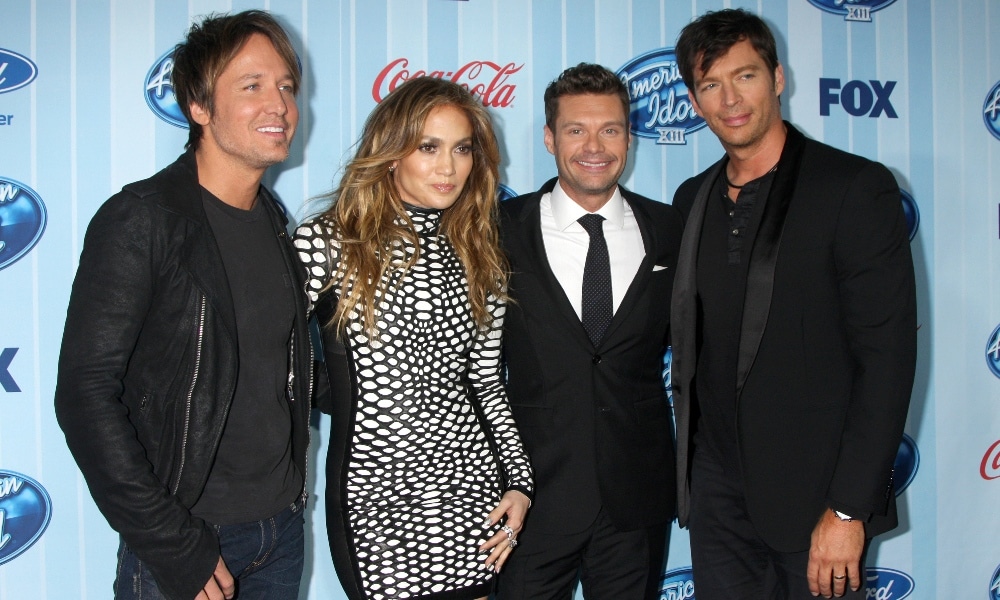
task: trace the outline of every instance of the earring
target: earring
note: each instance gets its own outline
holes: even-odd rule
[[[390,166],[388,170],[391,174],[392,173],[394,172],[396,167],[394,166]]]

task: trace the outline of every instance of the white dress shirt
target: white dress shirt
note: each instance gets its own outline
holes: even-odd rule
[[[540,201],[540,217],[542,237],[549,266],[565,292],[577,315],[581,315],[583,271],[591,237],[577,220],[588,212],[568,196],[558,182],[552,192],[544,194]],[[608,248],[612,281],[613,311],[617,311],[645,255],[644,246],[639,228],[631,208],[616,187],[612,197],[595,213],[604,217],[603,230]]]

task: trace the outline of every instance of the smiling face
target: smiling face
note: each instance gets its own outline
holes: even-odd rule
[[[393,164],[396,189],[405,203],[422,208],[446,209],[453,205],[461,194],[473,166],[473,129],[469,119],[461,109],[450,105],[442,105],[431,110],[426,119],[418,148],[409,155]]]
[[[620,98],[613,94],[581,94],[560,96],[553,130],[546,126],[544,132],[544,142],[547,149],[555,157],[560,185],[575,202],[592,212],[604,205],[611,196],[625,167],[630,139],[627,119]]]
[[[203,136],[198,151],[205,158],[235,171],[250,171],[259,177],[266,168],[287,158],[298,119],[298,110],[293,89],[294,81],[288,67],[267,37],[259,33],[252,35],[220,74],[215,84],[213,113],[195,103],[190,106],[192,118],[203,127]]]
[[[728,152],[752,153],[774,135],[780,136],[783,131],[779,98],[784,88],[783,70],[780,64],[772,73],[748,40],[742,40],[733,45],[726,53],[716,60],[706,72],[696,67],[694,71],[695,88],[690,96],[694,108],[704,119]]]

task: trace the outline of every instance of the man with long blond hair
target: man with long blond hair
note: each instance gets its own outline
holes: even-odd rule
[[[354,158],[348,164],[327,211],[298,228],[295,242],[309,271],[309,289],[321,324],[331,393],[321,395],[321,406],[332,413],[331,447],[327,459],[327,524],[332,556],[344,590],[352,600],[408,597],[466,599],[488,596],[493,578],[515,548],[532,492],[532,472],[512,418],[501,379],[500,337],[506,306],[506,263],[497,243],[496,204],[499,152],[488,114],[467,90],[452,82],[425,77],[406,82],[391,93],[368,117]]]

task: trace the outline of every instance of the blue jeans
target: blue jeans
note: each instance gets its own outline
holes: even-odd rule
[[[297,600],[304,563],[304,524],[302,499],[297,499],[292,505],[270,518],[236,525],[214,526],[219,538],[222,558],[236,581],[236,599],[241,600]],[[118,569],[114,587],[116,600],[160,600],[164,598],[149,570],[122,540],[118,554]]]

